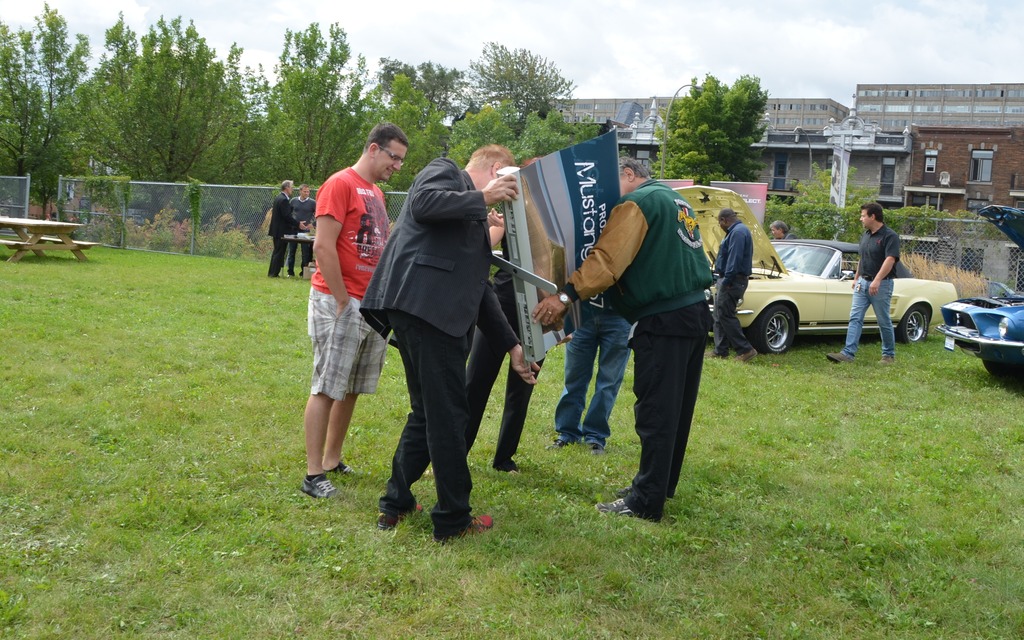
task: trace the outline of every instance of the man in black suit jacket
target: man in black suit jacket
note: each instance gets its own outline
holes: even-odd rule
[[[298,225],[292,215],[290,198],[293,188],[293,181],[285,180],[281,186],[281,191],[275,198],[273,202],[271,219],[268,233],[273,239],[273,250],[268,273],[268,277],[278,277],[284,264],[288,241],[283,239],[283,235],[294,235],[298,229]]]
[[[391,529],[418,506],[410,488],[432,463],[438,500],[431,513],[435,540],[442,543],[466,533],[487,531],[493,524],[489,516],[472,517],[469,501],[472,483],[467,462],[465,434],[468,417],[465,369],[473,324],[511,356],[513,367],[526,382],[535,382],[532,366],[525,362],[522,347],[502,312],[488,280],[490,249],[487,216],[490,205],[517,197],[516,184],[512,176],[497,177],[497,170],[515,163],[510,151],[498,145],[489,145],[476,150],[463,172],[450,158],[435,159],[417,175],[363,299],[360,310],[385,336],[393,327],[405,369],[411,409],[392,461],[392,474],[379,505],[378,529]]]

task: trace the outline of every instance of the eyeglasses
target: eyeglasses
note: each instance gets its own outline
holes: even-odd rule
[[[392,152],[388,149],[384,147],[377,147],[382,151],[388,155],[392,161],[397,162],[400,164],[404,164],[404,157],[398,155]]]

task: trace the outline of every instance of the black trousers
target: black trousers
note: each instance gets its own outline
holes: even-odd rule
[[[661,520],[666,498],[674,496],[685,454],[701,378],[706,337],[646,334],[634,335],[630,345],[634,352],[635,429],[641,441],[640,468],[633,481],[631,494],[625,500],[632,512],[652,520]]]
[[[452,337],[419,318],[402,312],[388,310],[388,319],[394,330],[405,369],[411,409],[392,460],[392,473],[379,504],[381,513],[398,514],[415,508],[416,501],[410,486],[421,478],[428,465],[432,463],[438,501],[431,511],[435,537],[458,534],[471,524],[471,508],[469,502],[472,483],[468,466],[465,434],[468,417],[465,381],[465,364],[469,348],[468,336]]]
[[[715,299],[713,331],[716,354],[727,356],[731,346],[737,354],[746,353],[753,348],[744,333],[737,317],[737,307],[747,288],[748,282],[747,278],[738,278],[736,282],[726,286],[718,288]]]
[[[474,336],[467,369],[467,397],[469,412],[469,419],[466,431],[466,447],[468,451],[472,448],[479,430],[493,386],[505,360],[506,353],[495,353],[484,334],[478,330]],[[527,383],[508,364],[507,369],[502,419],[492,466],[499,468],[511,462],[517,451],[525,423],[534,386]],[[512,320],[514,328],[516,321]]]
[[[278,277],[284,264],[286,250],[289,242],[279,237],[273,237],[273,250],[269,267],[268,276],[273,277]]]
[[[482,332],[476,330],[472,343],[467,369],[467,396],[469,411],[469,420],[466,431],[466,447],[468,452],[475,442],[492,389],[506,357],[505,352],[495,352]],[[507,370],[502,419],[495,453],[492,464],[496,468],[501,468],[511,462],[517,450],[524,427],[534,386],[527,383],[508,364]],[[521,338],[516,311],[514,284],[509,281],[497,283],[494,287],[503,312],[517,336]]]

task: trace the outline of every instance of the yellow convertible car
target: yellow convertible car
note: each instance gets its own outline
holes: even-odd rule
[[[676,188],[694,208],[709,261],[713,265],[724,233],[717,222],[717,214],[724,207],[732,208],[751,231],[754,243],[753,272],[746,292],[737,310],[738,318],[751,344],[761,353],[783,353],[790,348],[798,334],[846,334],[852,300],[851,282],[859,259],[859,246],[853,243],[819,240],[771,241],[740,196],[731,190],[699,186]],[[913,278],[900,263],[890,309],[897,340],[901,342],[918,342],[926,339],[932,319],[941,320],[940,307],[958,298],[955,287],[949,283]],[[869,308],[864,323],[864,333],[879,331],[873,311]]]

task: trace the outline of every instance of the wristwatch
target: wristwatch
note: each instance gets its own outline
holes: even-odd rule
[[[564,292],[559,291],[558,295],[558,299],[563,305],[568,306],[572,302],[569,296]]]

